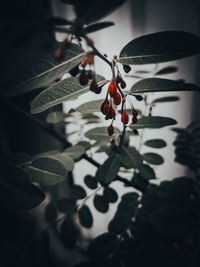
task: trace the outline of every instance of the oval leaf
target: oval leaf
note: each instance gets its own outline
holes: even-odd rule
[[[81,225],[85,227],[86,228],[91,228],[93,223],[93,217],[88,206],[85,204],[78,210],[78,214]]]
[[[102,104],[104,101],[104,99],[99,99],[101,100],[98,100],[87,102],[83,104],[82,104],[75,109],[77,111],[81,113],[87,113],[100,112],[100,108]]]
[[[156,179],[156,176],[154,171],[153,168],[146,164],[142,164],[139,169],[139,174],[144,178],[148,180],[152,179]]]
[[[108,135],[107,128],[105,127],[96,127],[98,128],[94,128],[85,133],[85,136],[88,138],[93,140],[106,142],[110,140],[110,136]],[[120,132],[116,127],[115,130],[114,135],[120,133]]]
[[[174,119],[166,117],[154,116],[150,116],[148,117],[143,117],[137,121],[138,122],[134,124],[129,126],[130,128],[134,129],[151,128],[159,128],[176,124],[177,123]]]
[[[155,165],[160,165],[164,162],[163,158],[159,155],[155,153],[146,153],[142,155],[143,159],[149,163]]]
[[[125,167],[128,168],[139,168],[139,167],[142,163],[143,160],[142,157],[134,147],[130,147],[126,148],[122,146],[120,150],[120,155],[119,153],[120,160]]]
[[[162,69],[155,73],[157,74],[154,75],[162,75],[174,73],[178,71],[178,68],[174,66],[168,66],[170,67],[166,67]]]
[[[88,92],[89,90],[90,84],[84,86],[79,83],[79,78],[77,77],[71,77],[60,81],[43,91],[37,95],[31,103],[31,113],[35,114],[38,113],[42,112],[54,106],[64,102],[80,95]],[[99,75],[96,75],[96,80],[98,84],[99,87],[103,86],[106,82],[105,78]]]
[[[82,146],[78,145],[74,145],[76,146],[73,146],[67,149],[63,152],[63,154],[72,158],[73,159],[77,159],[82,156],[85,152],[85,150]]]
[[[155,148],[162,148],[167,146],[165,145],[167,145],[165,141],[161,139],[150,139],[152,140],[147,140],[144,144],[147,146]]]
[[[180,100],[180,98],[176,96],[173,96],[169,97],[164,97],[155,99],[152,103],[153,104],[159,103],[172,102]]]
[[[98,22],[100,23],[95,23],[88,26],[84,28],[85,33],[90,33],[95,32],[102,29],[115,25],[114,24],[113,22]]]
[[[130,92],[133,93],[155,92],[162,92],[173,91],[171,92],[178,91],[200,91],[200,87],[196,85],[167,79],[155,78],[145,78],[147,79],[143,79],[137,82],[131,87]]]
[[[97,211],[104,213],[106,213],[107,212],[109,208],[109,204],[107,200],[104,196],[96,194],[93,200],[94,205]]]
[[[79,46],[75,44],[70,44],[67,49],[64,49],[63,53],[63,57],[60,59],[56,59],[54,56],[56,50],[62,47],[62,43],[55,42],[49,47],[43,47],[33,52],[32,58],[23,73],[23,77],[18,77],[18,80],[13,83],[9,88],[1,93],[1,97],[10,97],[29,92],[35,89],[48,86],[57,79],[80,63],[85,54],[84,50]]]
[[[84,181],[88,188],[89,187],[91,189],[96,189],[97,187],[97,182],[94,177],[93,177],[90,175],[86,175],[84,179]]]
[[[71,187],[71,192],[73,200],[74,199],[84,199],[86,197],[86,193],[84,189],[84,188],[79,185],[75,185]]]
[[[159,32],[145,35],[137,38],[131,41],[122,49],[120,53],[119,62],[123,64],[147,64],[165,62],[174,60],[194,55],[200,54],[200,38],[197,36],[191,33],[180,31],[167,31],[163,32]]]
[[[103,193],[108,202],[113,203],[114,203],[118,200],[118,196],[117,192],[113,189],[107,186],[108,187],[104,187],[104,191]]]

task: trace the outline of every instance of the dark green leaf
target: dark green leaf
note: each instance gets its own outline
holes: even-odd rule
[[[139,174],[143,177],[149,180],[151,179],[155,179],[156,178],[155,173],[153,169],[153,168],[146,164],[142,164],[139,169]]]
[[[118,200],[118,196],[117,192],[113,189],[107,186],[105,188],[104,186],[104,191],[103,193],[108,202],[113,203],[114,203]]]
[[[131,93],[136,93],[155,92],[165,92],[172,91],[170,92],[181,91],[200,91],[200,87],[196,85],[167,79],[155,78],[145,78],[147,79],[143,79],[137,82],[131,87],[130,92]]]
[[[110,136],[108,135],[107,128],[105,127],[98,127],[94,128],[85,133],[85,136],[90,139],[102,142],[102,141],[104,142],[108,142],[110,140]],[[116,127],[115,130],[114,134],[116,134],[120,133],[120,132]]]
[[[128,216],[115,216],[110,222],[108,226],[108,228],[109,232],[117,234],[119,234],[123,233],[125,229],[126,229],[129,224],[131,220],[132,219]]]
[[[135,173],[131,181],[133,187],[138,190],[142,192],[144,192],[145,191],[147,186],[148,186],[148,179],[144,177],[138,173]]]
[[[120,158],[118,154],[115,154],[107,159],[98,169],[96,173],[96,177],[97,181],[100,181],[106,184],[107,184],[113,181],[116,177],[118,172],[121,165]]]
[[[107,200],[104,195],[100,195],[96,194],[93,200],[94,205],[97,211],[98,210],[100,212],[105,213],[107,212],[109,208],[109,204]]]
[[[78,214],[81,225],[85,227],[86,228],[91,228],[93,224],[93,217],[88,206],[85,204],[78,210]]]
[[[150,216],[150,220],[154,228],[159,232],[171,238],[179,238],[183,239],[184,238],[189,234],[195,233],[194,232],[197,225],[196,216],[193,211],[189,212],[175,207],[165,207],[154,211]]]
[[[31,209],[35,207],[41,203],[45,198],[45,196],[43,192],[37,187],[31,183],[28,174],[22,169],[13,165],[4,165],[6,166],[1,166],[0,170],[1,174],[0,185],[0,205],[7,208],[17,210],[24,210]]]
[[[83,147],[85,151],[85,152],[91,148],[93,146],[88,142],[85,141],[81,141],[79,142],[75,145]]]
[[[78,235],[77,229],[74,223],[72,218],[68,217],[66,217],[61,226],[61,231],[60,236],[61,234],[61,240],[62,240],[64,244],[67,249],[73,249],[75,246],[77,241]]]
[[[165,141],[161,139],[150,139],[152,140],[147,140],[144,144],[147,146],[155,148],[162,148],[166,146],[167,145]]]
[[[109,233],[105,233],[98,236],[90,243],[88,247],[87,252],[90,257],[94,259],[98,259],[102,260],[102,258],[106,258],[113,253],[116,249],[119,243],[119,241],[116,235]]]
[[[171,102],[178,101],[180,98],[176,96],[173,96],[169,97],[164,97],[155,99],[152,103],[152,104],[159,103]]]
[[[142,155],[144,160],[151,164],[156,165],[161,165],[164,161],[164,159],[162,158],[163,157],[155,153],[146,153]]]
[[[48,203],[45,209],[45,213],[44,214],[46,222],[50,223],[54,222],[57,218],[57,209],[54,203],[53,202],[49,202],[51,203]]]
[[[159,128],[176,124],[177,123],[174,119],[166,117],[154,116],[149,116],[147,117],[143,117],[138,120],[135,124],[128,126],[132,129],[152,128]]]
[[[164,32],[160,32],[144,35],[137,38],[131,41],[122,49],[120,53],[119,62],[123,64],[147,64],[164,62],[178,59],[194,55],[200,54],[200,38],[197,36],[191,33],[179,31],[166,31]]]
[[[122,146],[120,150],[119,158],[123,165],[127,168],[139,168],[139,167],[142,163],[143,160],[142,157],[134,147],[130,147],[126,148]]]
[[[85,86],[81,85],[79,82],[79,78],[77,77],[70,77],[60,81],[43,91],[37,95],[31,103],[31,113],[35,114],[38,113],[42,112],[54,106],[64,102],[78,96],[87,92],[89,92],[89,88],[90,86],[89,84]],[[102,86],[107,82],[104,77],[100,76],[101,75],[96,75],[96,80],[99,86]]]
[[[122,196],[122,200],[127,202],[132,201],[133,202],[137,201],[137,200],[139,196],[137,193],[133,192],[128,192],[130,193],[127,193]]]
[[[86,175],[84,179],[84,181],[88,188],[89,187],[91,189],[96,189],[97,187],[97,182],[94,177],[90,175]]]
[[[106,28],[114,25],[114,23],[112,22],[98,22],[100,23],[95,23],[88,26],[84,29],[86,33],[90,33]]]
[[[71,187],[71,190],[72,198],[77,199],[82,199],[86,197],[86,192],[83,187],[82,187],[79,185],[75,185]]]
[[[63,57],[60,59],[56,59],[54,56],[55,51],[59,48],[62,47],[62,43],[55,42],[49,47],[43,47],[33,52],[33,54],[29,63],[23,73],[23,77],[19,76],[17,81],[10,85],[9,88],[1,93],[1,97],[10,97],[29,92],[35,89],[48,86],[57,79],[81,62],[81,61],[85,54],[83,50],[80,46],[71,43],[64,51]]]
[[[178,68],[174,66],[167,66],[169,67],[165,67],[157,72],[156,73],[155,75],[162,75],[174,73],[178,71]]]
[[[80,158],[85,152],[85,150],[82,146],[78,145],[74,145],[76,146],[72,146],[64,151],[63,154],[69,157],[70,157],[75,160],[76,159]]]
[[[100,109],[101,105],[104,101],[104,99],[99,99],[101,100],[98,100],[87,102],[83,104],[82,104],[75,109],[77,111],[81,113],[87,113],[100,112]]]

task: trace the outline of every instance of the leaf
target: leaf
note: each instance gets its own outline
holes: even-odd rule
[[[159,155],[155,153],[146,153],[142,155],[143,159],[149,163],[155,165],[160,165],[164,162],[163,158]]]
[[[178,68],[174,66],[167,66],[169,67],[165,67],[160,70],[159,71],[154,74],[156,75],[162,75],[174,73],[178,71]]]
[[[193,211],[189,212],[182,209],[180,209],[176,207],[166,207],[158,209],[152,212],[150,216],[150,220],[154,228],[159,232],[166,236],[175,239],[173,238],[181,239],[185,238],[188,234],[192,234],[196,230],[197,224],[196,216],[195,215]]]
[[[87,113],[100,112],[100,109],[101,105],[104,101],[104,99],[99,99],[101,100],[98,100],[87,102],[83,104],[82,104],[75,109],[76,111],[84,114]]]
[[[180,98],[176,96],[170,96],[172,97],[168,96],[170,97],[164,97],[155,99],[152,103],[152,104],[159,103],[172,102],[180,100]]]
[[[90,33],[95,32],[102,29],[115,25],[114,24],[113,22],[98,22],[100,23],[95,23],[88,26],[84,28],[85,33],[88,33],[86,34]]]
[[[164,92],[173,91],[171,92],[178,91],[200,91],[200,87],[196,85],[167,79],[155,78],[145,78],[147,79],[143,79],[137,82],[131,87],[130,92],[131,93],[135,93],[154,92]]]
[[[85,204],[78,210],[78,214],[81,225],[85,227],[86,228],[91,228],[93,224],[93,217],[88,206]]]
[[[32,180],[33,181],[39,183],[44,186],[52,186],[62,182],[67,178],[67,173],[73,169],[74,163],[74,162],[70,157],[57,154],[52,154],[54,155],[46,156],[42,156],[38,157],[33,160],[32,165],[26,167],[27,172],[28,172]]]
[[[12,97],[21,94],[26,93],[38,88],[45,87],[49,85],[57,79],[63,76],[64,73],[66,73],[78,64],[80,63],[85,54],[83,49],[79,46],[71,43],[64,51],[63,57],[60,59],[56,59],[54,56],[55,51],[59,48],[62,47],[62,43],[55,42],[49,47],[42,47],[34,52],[28,65],[23,72],[23,77],[19,76],[17,81],[13,81],[13,84],[9,85],[9,88],[1,93],[1,97]]]
[[[76,146],[81,146],[84,150],[85,152],[91,148],[92,146],[89,142],[83,141],[81,141],[77,143]]]
[[[109,208],[109,204],[107,200],[104,196],[105,195],[100,195],[96,194],[93,200],[94,205],[97,211],[104,213],[106,213],[107,212]]]
[[[139,169],[139,173],[140,175],[148,180],[152,179],[156,179],[155,173],[153,169],[153,168],[146,164],[142,164]]]
[[[89,84],[85,86],[81,85],[79,82],[79,77],[70,77],[56,83],[40,93],[34,98],[30,105],[31,107],[31,113],[34,114],[42,112],[54,106],[64,102],[80,95],[88,92],[89,90],[90,85]],[[101,75],[96,75],[96,80],[98,84],[99,87],[102,86],[107,82],[104,77],[100,76]]]
[[[139,167],[142,163],[143,160],[142,157],[134,147],[130,147],[126,148],[122,146],[120,150],[119,158],[123,165],[127,168],[139,168]]]
[[[105,127],[97,127],[95,128],[94,128],[85,133],[85,135],[87,138],[101,142],[101,141],[106,142],[110,140],[110,136],[108,135],[107,128]],[[120,133],[120,132],[116,127],[115,130],[113,131],[115,131],[113,136],[115,136],[115,135]]]
[[[71,192],[73,200],[74,199],[84,199],[86,196],[86,192],[83,187],[82,187],[79,185],[73,185],[71,188]]]
[[[118,200],[118,196],[117,192],[113,189],[107,186],[105,187],[104,188],[103,195],[104,195],[108,202],[113,203],[114,203]]]
[[[130,222],[131,218],[127,216],[115,216],[109,223],[108,228],[109,232],[117,234],[119,234],[123,233],[125,229],[126,229]]]
[[[117,247],[119,243],[119,241],[116,235],[111,233],[103,233],[95,238],[89,245],[87,250],[87,254],[93,259],[96,259],[101,260],[106,258],[114,252]]]
[[[78,234],[77,229],[74,222],[73,222],[72,218],[68,217],[66,217],[61,226],[61,234],[60,232],[61,239],[63,242],[66,248],[71,250],[72,249],[75,247],[78,237]]]
[[[0,167],[1,176],[0,183],[0,205],[9,209],[20,210],[26,210],[31,209],[39,205],[45,198],[44,193],[37,187],[31,183],[28,175],[25,170],[19,167],[12,165],[5,165]]]
[[[200,38],[197,36],[191,33],[180,31],[163,31],[165,32],[160,32],[144,35],[135,39],[131,41],[121,50],[119,58],[119,62],[123,64],[148,64],[164,62],[175,60],[186,57],[199,54],[200,52]]]
[[[149,116],[147,117],[143,117],[138,120],[135,124],[128,126],[132,129],[152,128],[159,128],[176,124],[177,123],[174,119],[166,117],[154,116]]]
[[[53,202],[49,202],[46,207],[45,210],[44,215],[46,222],[51,223],[55,222],[55,221],[57,218],[57,209],[54,203]]]
[[[147,146],[155,148],[162,148],[167,146],[165,145],[167,145],[165,141],[161,139],[150,139],[152,140],[147,140],[144,144]]]
[[[97,181],[100,181],[106,184],[110,183],[111,182],[115,179],[120,168],[121,163],[120,158],[118,154],[115,154],[107,159],[98,169],[96,173],[96,177]]]
[[[84,182],[87,186],[88,187],[91,189],[96,189],[97,187],[97,182],[94,177],[93,177],[90,175],[86,175],[84,179]]]
[[[76,146],[73,146],[67,149],[63,152],[63,154],[68,156],[69,157],[70,157],[75,160],[76,159],[80,158],[85,152],[85,151],[83,147],[79,145],[74,145]]]

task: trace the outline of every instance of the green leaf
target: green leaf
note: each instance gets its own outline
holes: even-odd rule
[[[73,146],[65,150],[63,153],[65,155],[72,158],[73,159],[77,159],[82,156],[85,152],[84,148],[83,147],[79,145],[74,145],[76,146]]]
[[[87,186],[88,187],[91,189],[96,189],[97,187],[97,182],[94,177],[93,177],[90,175],[86,175],[84,179],[84,182]]]
[[[137,82],[131,87],[130,92],[131,93],[136,93],[155,92],[164,92],[173,91],[171,92],[178,91],[200,91],[200,87],[196,85],[187,83],[183,83],[183,82],[166,79],[156,78],[145,78],[147,79],[143,79]]]
[[[99,181],[103,182],[103,183],[107,184],[111,182],[115,179],[120,168],[121,164],[120,158],[118,154],[115,154],[107,159],[98,169],[96,173],[96,180]]]
[[[142,164],[139,169],[139,173],[140,175],[148,180],[152,179],[156,179],[155,173],[153,169],[153,168],[146,164]]]
[[[52,186],[62,182],[67,178],[67,173],[72,170],[74,165],[74,161],[69,157],[58,154],[52,154],[54,155],[46,156],[41,156],[34,159],[31,166],[27,166],[26,169],[30,176],[32,180],[33,181],[39,183],[44,186]]]
[[[177,123],[174,119],[166,117],[154,116],[149,116],[147,117],[143,117],[138,120],[135,124],[128,126],[132,129],[152,128],[159,128],[176,124]]]
[[[35,114],[38,113],[42,112],[54,106],[64,102],[80,95],[88,92],[89,90],[90,84],[84,86],[79,83],[79,77],[70,77],[60,81],[38,94],[31,103],[31,113]],[[98,84],[99,87],[102,86],[107,82],[104,77],[100,76],[101,75],[96,75],[96,80]]]
[[[110,136],[109,136],[107,131],[107,127],[96,127],[98,128],[94,128],[85,133],[85,135],[87,138],[101,142],[103,141],[104,142],[108,142],[110,140]],[[115,136],[115,135],[120,133],[120,132],[116,127],[115,130],[113,131],[115,131],[113,136]]]
[[[108,202],[113,203],[114,203],[118,200],[118,196],[117,192],[113,189],[107,186],[103,188],[105,189],[104,190],[103,193]]]
[[[81,146],[84,150],[85,152],[91,148],[92,146],[89,142],[83,141],[81,141],[77,143],[76,146]]]
[[[152,140],[147,140],[144,144],[147,146],[155,148],[162,148],[167,146],[165,145],[167,145],[165,141],[161,139],[150,139]]]
[[[152,212],[150,216],[150,220],[154,228],[159,232],[166,236],[174,239],[175,238],[181,239],[186,238],[188,234],[193,234],[196,229],[197,225],[196,216],[192,211],[190,212],[180,209],[176,207],[164,207],[166,208],[161,208]]]
[[[39,205],[45,198],[44,193],[37,187],[31,183],[28,175],[25,170],[13,165],[5,165],[0,167],[1,176],[0,183],[0,205],[9,209],[20,210],[26,210],[31,209]]]
[[[146,153],[142,155],[143,159],[149,163],[155,165],[159,165],[163,164],[164,160],[165,159],[161,158],[163,157],[155,153]]]
[[[180,100],[180,98],[176,96],[171,96],[167,97],[164,97],[155,99],[152,103],[153,104],[159,103],[172,102]]]
[[[86,228],[91,228],[93,224],[93,217],[88,206],[85,204],[78,210],[78,214],[81,225],[85,227]]]
[[[186,57],[194,55],[200,54],[200,38],[197,36],[191,33],[180,31],[163,31],[165,32],[160,32],[144,35],[135,39],[131,41],[121,50],[119,58],[119,62],[123,64],[147,64],[165,62],[175,60]]]
[[[49,202],[51,203],[48,203],[45,209],[44,215],[46,222],[51,223],[55,222],[55,221],[57,218],[57,209],[54,203],[53,202]]]
[[[102,260],[102,258],[106,258],[114,252],[117,247],[119,243],[119,241],[116,235],[109,233],[103,233],[95,238],[89,245],[87,250],[87,254],[92,258],[94,259],[98,259]]]
[[[95,23],[88,26],[84,28],[85,33],[90,33],[95,32],[102,29],[115,25],[114,24],[113,22],[98,22],[100,23]]]
[[[105,100],[103,99],[99,99],[101,100],[98,100],[87,102],[83,104],[82,104],[75,109],[78,112],[83,113],[87,113],[100,112],[100,108],[102,104]]]
[[[59,48],[62,47],[62,43],[55,42],[49,47],[42,47],[38,50],[34,51],[30,61],[23,73],[23,77],[19,76],[17,81],[10,85],[9,84],[9,88],[1,93],[1,97],[12,97],[21,94],[29,92],[35,89],[48,86],[57,79],[61,77],[65,73],[66,73],[80,63],[85,54],[83,49],[79,46],[71,43],[68,48],[63,50],[64,53],[62,59],[56,59],[54,56],[55,51]]]
[[[77,229],[71,217],[66,217],[61,226],[61,234],[60,232],[61,239],[63,242],[66,248],[71,250],[72,249],[75,247],[78,237],[78,234]]]
[[[161,75],[170,74],[174,73],[178,71],[178,68],[174,66],[167,66],[169,67],[165,67],[160,70],[159,71],[154,74],[156,75]]]
[[[130,147],[126,148],[122,146],[120,149],[120,153],[119,156],[120,160],[125,167],[128,168],[139,168],[139,167],[142,163],[143,159],[142,157],[134,147]]]
[[[97,211],[104,213],[106,213],[107,212],[109,208],[109,204],[107,200],[104,195],[100,195],[96,194],[93,200],[94,205]]]
[[[73,185],[71,188],[71,192],[73,200],[74,199],[84,199],[86,196],[86,192],[83,187],[82,187],[79,185]]]

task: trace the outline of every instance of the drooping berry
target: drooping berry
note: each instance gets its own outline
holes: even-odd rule
[[[124,124],[128,124],[129,120],[129,118],[128,113],[127,115],[125,110],[121,116],[121,122]]]
[[[126,73],[129,73],[131,71],[131,67],[128,65],[123,65],[123,68]]]
[[[122,79],[120,85],[123,90],[126,86],[126,82],[123,80]]]
[[[54,56],[56,59],[61,59],[63,55],[63,49],[61,48],[59,48],[55,51]]]
[[[121,95],[117,92],[115,96],[113,98],[113,103],[116,105],[120,105],[121,101]]]
[[[107,131],[109,136],[113,135],[114,131],[114,128],[112,124],[107,127]]]
[[[143,97],[140,95],[134,95],[136,99],[136,100],[141,101],[143,100]]]
[[[138,120],[136,116],[133,116],[132,119],[132,123],[136,123]]]
[[[107,113],[105,118],[106,120],[109,119],[113,119],[115,116],[115,111],[112,107],[111,105],[108,112],[109,113]]]
[[[108,91],[111,97],[114,97],[116,95],[117,91],[117,87],[115,83],[113,82],[112,82],[109,84]]]
[[[121,82],[121,78],[118,74],[117,77],[116,76],[115,81],[116,83],[120,83]]]
[[[88,83],[88,79],[89,81],[88,76],[85,72],[86,71],[82,71],[82,72],[79,77],[79,81],[81,85],[87,85]]]
[[[124,141],[123,145],[124,147],[128,147],[129,146],[129,142],[128,141]]]
[[[96,92],[98,89],[98,85],[95,78],[94,78],[90,85],[90,89],[92,92]]]
[[[105,100],[102,104],[100,109],[103,114],[106,115],[109,111],[110,107],[107,100]]]
[[[100,94],[102,91],[102,87],[98,87],[98,89],[93,93],[97,94]]]
[[[134,109],[133,108],[132,115],[136,117],[138,116],[138,112]]]

